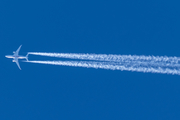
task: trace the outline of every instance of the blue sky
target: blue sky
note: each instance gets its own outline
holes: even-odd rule
[[[84,1],[62,0],[45,1],[26,1],[0,0],[0,39],[1,43],[0,52],[1,59],[0,76],[0,120],[40,120],[38,119],[66,120],[74,119],[81,120],[118,119],[125,120],[129,119],[138,120],[165,120],[167,119],[180,120],[180,80],[178,75],[157,74],[122,71],[117,71],[98,69],[35,64],[20,62],[21,72],[13,61],[4,57],[6,54],[10,54],[22,44],[22,48],[20,54],[25,55],[29,52],[47,52],[70,53],[85,53],[108,54],[137,55],[172,56],[180,56],[180,50],[179,46],[180,42],[180,14],[179,1],[175,0],[170,1],[166,0],[146,0],[102,1],[98,0]],[[29,60],[53,60],[54,58],[43,57],[30,55]]]

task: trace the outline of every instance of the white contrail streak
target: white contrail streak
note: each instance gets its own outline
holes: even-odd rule
[[[38,55],[45,56],[53,57],[66,58],[75,59],[90,60],[103,61],[107,61],[124,62],[131,61],[131,62],[135,61],[138,62],[136,61],[147,62],[152,62],[150,63],[157,62],[164,63],[164,62],[168,63],[172,63],[175,64],[179,63],[180,59],[180,57],[175,57],[159,56],[149,56],[139,55],[141,56],[135,55],[113,55],[109,54],[111,55],[101,54],[86,54],[70,53],[53,53],[37,52],[29,52],[28,54]]]
[[[74,66],[92,68],[98,68],[116,70],[125,70],[129,71],[146,72],[159,73],[176,74],[180,75],[180,57],[176,57],[158,56],[146,56],[140,55],[142,56],[134,55],[116,55],[96,54],[88,54],[68,53],[54,53],[36,52],[29,52],[28,54],[38,55],[45,56],[53,57],[66,58],[84,60],[90,60],[88,61],[31,61],[29,62],[36,63],[48,64],[59,65]]]
[[[170,66],[166,66],[159,64],[144,64],[133,62],[104,62],[86,61],[25,61],[28,62],[34,63],[47,64],[55,65],[72,66],[79,67],[96,68],[96,69],[98,68],[114,70],[121,70],[121,71],[125,70],[129,71],[146,72],[156,73],[171,74],[175,74],[180,75],[180,67],[176,67],[169,65]]]

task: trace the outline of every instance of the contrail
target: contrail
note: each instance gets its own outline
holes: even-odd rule
[[[86,54],[70,53],[53,53],[37,52],[29,52],[28,54],[38,55],[45,56],[53,57],[66,58],[75,59],[88,60],[105,61],[110,61],[121,62],[132,61],[130,62],[137,61],[135,62],[139,61],[143,62],[147,62],[154,63],[152,62],[165,63],[178,64],[180,61],[180,57],[175,57],[159,56],[150,56],[138,55],[140,56],[136,55],[113,55],[109,54],[111,55],[101,54]]]
[[[45,56],[54,57],[65,58],[76,59],[87,60],[102,61],[119,62],[131,63],[142,64],[154,65],[159,66],[159,65],[164,66],[179,67],[180,65],[180,59],[179,57],[175,57],[159,56],[149,56],[139,55],[141,56],[135,55],[115,55],[97,54],[86,54],[68,53],[54,53],[36,52],[29,52],[28,54],[38,55]]]
[[[25,61],[28,62],[34,63],[47,64],[56,65],[71,66],[80,67],[93,68],[97,68],[115,70],[121,70],[121,71],[125,70],[129,71],[146,72],[156,73],[169,74],[175,74],[180,75],[180,68],[179,64],[176,66],[172,65],[175,63],[168,65],[170,66],[166,66],[163,64],[151,64],[149,63],[143,64],[136,62],[105,62],[85,61]]]

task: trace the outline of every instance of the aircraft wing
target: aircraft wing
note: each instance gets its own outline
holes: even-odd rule
[[[17,58],[14,59],[16,63],[20,70],[21,70],[19,63]]]
[[[20,45],[20,46],[16,51],[14,54],[14,55],[18,56],[20,50],[22,45]]]

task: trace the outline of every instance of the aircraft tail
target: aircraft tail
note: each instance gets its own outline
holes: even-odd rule
[[[29,61],[28,58],[29,53],[27,53],[26,58],[27,61]]]

